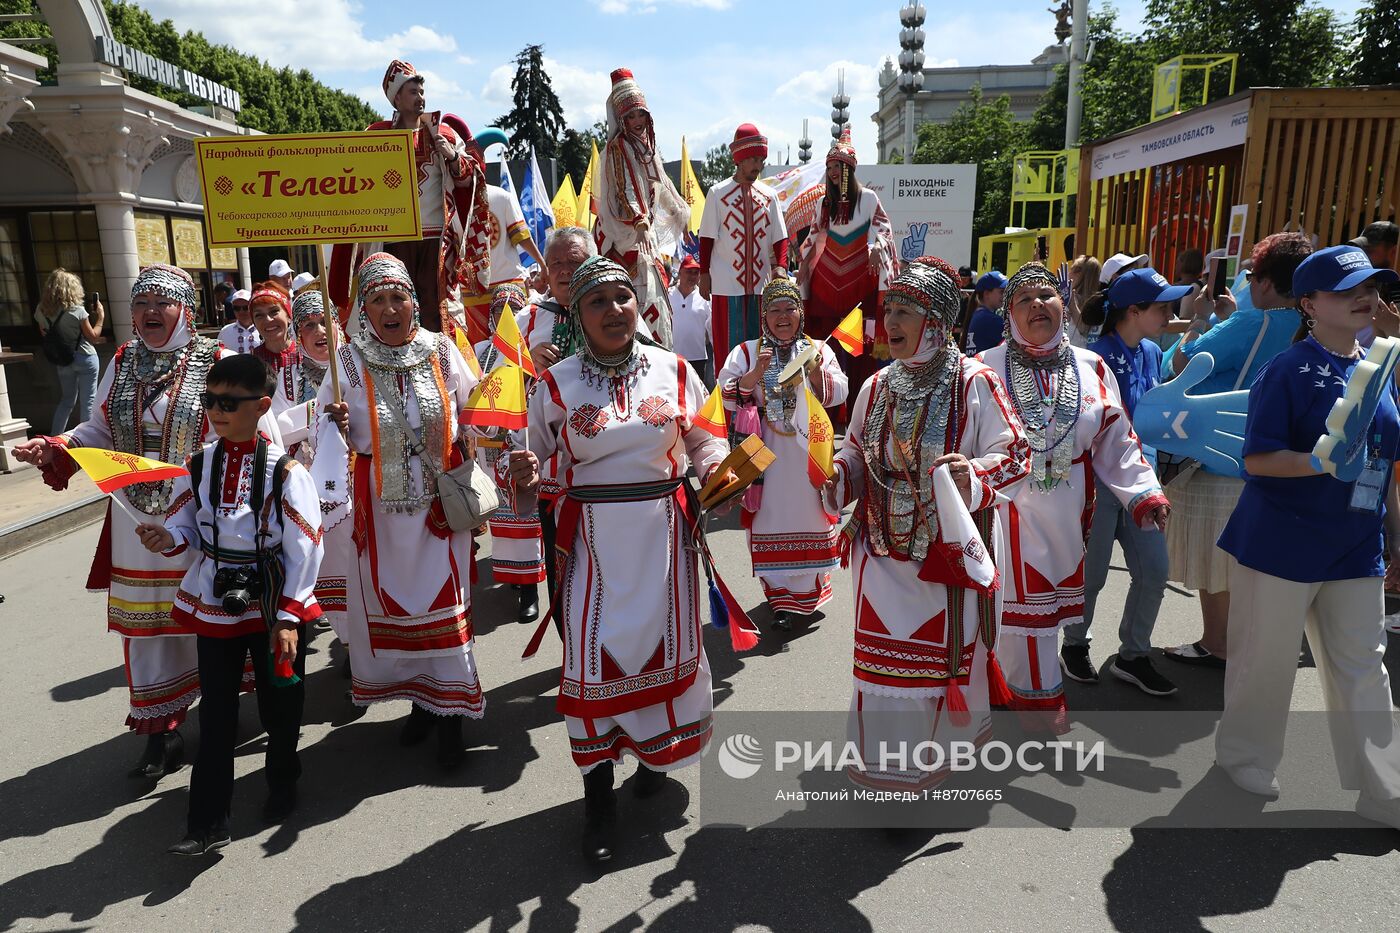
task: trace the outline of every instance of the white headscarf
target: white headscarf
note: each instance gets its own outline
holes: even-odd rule
[[[194,309],[197,302],[193,280],[185,270],[165,264],[153,264],[141,270],[133,285],[131,294],[133,305],[138,295],[151,293],[176,301],[181,305],[182,313],[164,343],[158,346],[151,345],[140,327],[134,327],[140,340],[151,352],[164,353],[178,350],[188,345],[194,334]]]

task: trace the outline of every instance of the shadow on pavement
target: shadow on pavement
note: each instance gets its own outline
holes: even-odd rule
[[[50,691],[51,699],[55,702],[70,702],[98,696],[109,690],[126,687],[125,671],[121,664],[115,667],[55,686]]]

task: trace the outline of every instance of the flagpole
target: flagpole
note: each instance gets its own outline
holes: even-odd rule
[[[323,320],[327,334],[329,358],[329,372],[332,386],[334,403],[340,404],[342,400],[337,364],[338,354],[338,325],[339,317],[338,310],[331,303],[328,287],[328,268],[321,244],[316,244],[315,249],[319,278],[319,286],[323,302]]]
[[[115,490],[109,494],[109,499],[139,526],[145,524],[155,524],[163,527],[163,521],[157,516],[140,513],[122,496],[118,495],[119,490]]]

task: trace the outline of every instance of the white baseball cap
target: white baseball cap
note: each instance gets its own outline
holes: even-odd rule
[[[309,272],[303,272],[297,274],[293,279],[290,290],[295,293],[302,287],[314,280],[315,276]]]
[[[286,275],[293,272],[292,268],[286,260],[282,259],[276,259],[270,264],[268,272],[269,277],[278,277]]]
[[[1140,254],[1134,257],[1123,253],[1116,253],[1102,264],[1100,278],[1100,283],[1105,284],[1110,283],[1118,273],[1127,269],[1144,268],[1150,264],[1150,257],[1146,254]]]
[[[251,292],[247,289],[237,289],[230,297],[230,302],[245,301],[249,301],[251,297]]]

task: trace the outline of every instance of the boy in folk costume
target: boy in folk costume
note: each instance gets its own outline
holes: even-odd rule
[[[701,273],[700,292],[712,303],[714,359],[725,360],[732,349],[745,341],[758,338],[762,286],[770,276],[787,273],[788,236],[779,199],[773,189],[757,180],[768,154],[767,140],[752,123],[739,125],[730,148],[735,164],[735,175],[709,190],[699,232]]]
[[[253,657],[260,720],[268,735],[265,770],[270,792],[262,812],[266,821],[279,822],[295,807],[300,764],[296,749],[304,704],[305,624],[321,616],[313,591],[321,555],[320,503],[310,474],[258,431],[258,419],[270,409],[274,375],[257,359],[242,354],[217,362],[210,371],[202,402],[219,439],[201,448],[189,461],[190,473],[175,480],[171,505],[163,525],[152,522],[136,527],[136,533],[148,551],[171,557],[188,552],[195,555],[179,587],[173,617],[195,633],[203,697],[199,708],[200,746],[192,777],[186,837],[168,851],[183,855],[201,855],[229,844],[228,820],[233,791],[239,691],[247,655]]]
[[[498,583],[509,584],[519,592],[518,620],[523,623],[538,619],[538,584],[546,580],[540,517],[533,501],[525,512],[516,512],[513,493],[509,480],[509,451],[522,449],[521,440],[511,432],[497,428],[485,429],[489,435],[476,441],[478,465],[495,478],[501,493],[501,505],[488,522],[492,543],[492,575]],[[506,284],[495,287],[490,311],[493,327],[507,304],[513,311],[525,307],[528,297],[522,285]],[[504,358],[490,338],[474,347],[483,377],[500,365]]]
[[[661,258],[677,255],[690,218],[690,209],[666,173],[656,142],[654,122],[643,94],[629,70],[620,68],[612,72],[612,89],[606,104],[609,139],[600,157],[597,236],[600,252],[626,268],[639,295],[639,313],[655,339],[668,349],[672,346],[670,309]]]
[[[832,350],[824,344],[804,375],[782,384],[777,379],[790,360],[808,347],[812,340],[803,333],[803,305],[797,285],[781,277],[770,281],[763,291],[762,338],[734,347],[718,378],[725,407],[731,411],[750,410],[763,443],[775,454],[776,460],[744,496],[742,522],[747,531],[754,575],[759,577],[777,629],[787,632],[791,627],[790,615],[809,616],[831,598],[831,570],[839,564],[837,519],[823,507],[819,488],[813,488],[809,466],[808,425],[797,423],[807,408],[797,403],[808,384],[818,403],[829,408],[845,403],[849,386]]]

